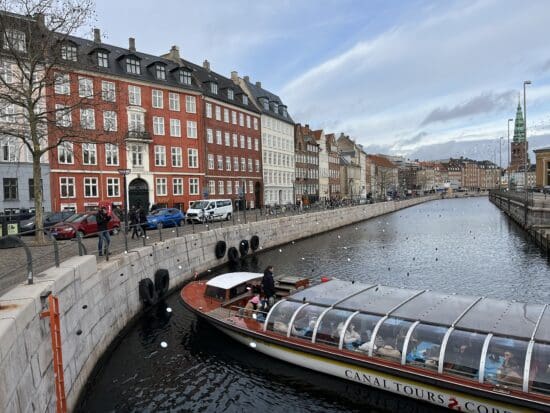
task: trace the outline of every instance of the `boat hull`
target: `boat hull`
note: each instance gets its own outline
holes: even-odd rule
[[[224,327],[218,323],[214,323],[215,327],[232,338],[254,350],[283,361],[319,372],[362,384],[375,388],[426,402],[440,407],[464,412],[481,413],[501,413],[532,412],[536,410],[521,407],[514,405],[474,396],[460,392],[452,391],[435,386],[411,380],[342,361],[324,358],[316,355],[254,337],[247,334],[238,332],[233,329]]]

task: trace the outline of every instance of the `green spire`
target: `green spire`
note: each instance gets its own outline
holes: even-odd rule
[[[514,129],[513,142],[525,142],[525,126],[523,116],[523,112],[520,104],[518,101],[518,103],[515,120]]]

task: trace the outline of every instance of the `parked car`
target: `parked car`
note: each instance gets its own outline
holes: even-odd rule
[[[156,228],[159,224],[161,227],[180,226],[185,220],[185,216],[182,211],[176,208],[162,208],[152,211],[147,217],[147,228]]]
[[[43,228],[47,230],[52,227],[56,224],[65,220],[75,214],[71,211],[63,211],[61,212],[49,212],[44,214],[43,221]],[[34,234],[36,227],[36,223],[35,216],[28,219],[20,221],[20,231],[24,234]]]
[[[51,235],[58,239],[71,239],[77,236],[97,235],[98,230],[95,213],[78,213],[73,215],[64,221],[54,225],[51,229]],[[112,213],[111,219],[108,223],[108,228],[111,234],[117,234],[120,228],[120,221],[116,215]]]
[[[197,222],[204,222],[208,220],[230,220],[233,213],[233,207],[231,199],[213,199],[211,200],[201,200],[193,202],[188,210],[186,215],[188,223]]]

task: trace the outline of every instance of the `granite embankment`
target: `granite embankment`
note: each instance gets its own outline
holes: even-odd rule
[[[138,291],[139,281],[145,278],[151,278],[158,269],[169,270],[171,290],[179,287],[197,271],[201,272],[225,263],[228,255],[218,260],[214,252],[217,241],[224,240],[228,248],[257,235],[262,248],[270,248],[414,205],[439,198],[435,196],[351,207],[245,224],[182,236],[114,256],[107,262],[96,263],[96,256],[73,257],[63,262],[59,268],[51,268],[36,276],[33,285],[18,285],[0,298],[0,412],[54,411],[56,400],[49,318],[41,319],[39,314],[46,309],[48,292],[59,298],[65,387],[68,410],[72,410],[95,365],[113,340],[129,322],[144,309]]]

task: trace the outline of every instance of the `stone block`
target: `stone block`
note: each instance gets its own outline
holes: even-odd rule
[[[0,302],[1,307],[0,310],[0,320],[5,319],[12,319],[16,321],[17,334],[21,334],[34,317],[38,317],[37,303],[40,299],[34,299],[29,298],[25,299],[4,300]]]
[[[40,372],[40,370],[38,358],[38,354],[33,354],[31,357],[30,362],[30,366],[33,379],[34,389],[38,389],[42,380],[42,376]]]
[[[7,358],[10,351],[12,347],[15,342],[17,335],[16,323],[14,318],[7,318],[3,319],[0,319],[0,363]]]
[[[31,404],[36,389],[35,389],[33,381],[32,374],[30,366],[26,366],[28,367],[23,370],[23,374],[19,373],[20,377],[19,382],[17,388],[17,394],[19,401],[21,411],[27,411]]]
[[[23,340],[26,351],[29,357],[37,352],[39,346],[42,340],[49,339],[50,336],[45,334],[45,330],[41,323],[40,319],[37,317],[30,322],[22,333]]]
[[[47,370],[52,364],[53,359],[51,345],[51,341],[43,340],[40,344],[38,348],[38,362],[41,376],[45,375]],[[49,333],[49,328],[48,331]]]
[[[34,277],[35,284],[40,284],[44,282],[48,282],[52,281],[55,282],[55,289],[60,290],[66,287],[66,286],[74,281],[75,270],[71,267],[60,267],[58,268],[54,267],[50,267],[45,271]]]
[[[75,277],[79,277],[83,280],[91,275],[97,271],[97,266],[96,257],[92,255],[87,255],[83,256],[75,256],[68,259],[64,261],[60,264],[60,268],[73,268],[75,272]]]

